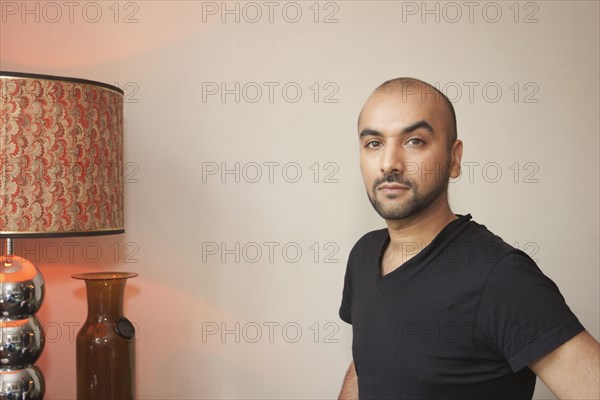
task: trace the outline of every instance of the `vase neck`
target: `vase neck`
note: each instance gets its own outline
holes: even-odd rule
[[[110,279],[108,280],[86,280],[86,285],[88,309],[88,320],[100,317],[110,317],[115,318],[123,315],[123,298],[126,279]]]

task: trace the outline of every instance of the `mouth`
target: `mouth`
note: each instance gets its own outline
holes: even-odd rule
[[[398,183],[382,183],[377,189],[377,190],[387,194],[398,194],[410,189],[409,187]]]

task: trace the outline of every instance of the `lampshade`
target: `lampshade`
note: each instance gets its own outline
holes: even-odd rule
[[[100,235],[124,232],[123,201],[123,91],[115,86],[88,80],[9,72],[0,72],[1,97],[0,102],[0,238]]]
[[[6,238],[0,262],[0,398],[43,400],[45,384],[42,372],[34,365],[44,347],[45,335],[36,315],[44,299],[45,283],[39,270],[31,262],[14,254],[13,239],[22,237],[74,236],[124,233],[123,202],[123,91],[116,87],[93,81],[60,77],[9,72],[0,72],[0,238]]]

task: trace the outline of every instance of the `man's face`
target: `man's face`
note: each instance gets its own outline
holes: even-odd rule
[[[363,108],[359,122],[360,166],[369,199],[378,213],[386,220],[403,219],[416,215],[431,206],[447,199],[447,190],[449,178],[458,176],[460,159],[462,150],[457,140],[450,150],[447,143],[451,127],[449,113],[441,99],[430,93],[424,98],[421,92],[408,95],[396,92],[388,93],[381,92],[372,94]]]

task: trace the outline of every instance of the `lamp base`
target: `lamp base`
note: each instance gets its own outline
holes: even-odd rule
[[[45,390],[45,382],[41,371],[35,366],[31,366],[24,369],[14,370],[0,370],[0,399],[23,400],[42,400]]]
[[[35,315],[42,303],[44,295],[44,281],[40,272],[32,263],[25,259],[11,254],[0,257],[0,399],[19,399],[26,400],[43,398],[45,387],[43,376],[40,370],[33,365],[39,357],[44,347],[44,333],[41,325]]]

